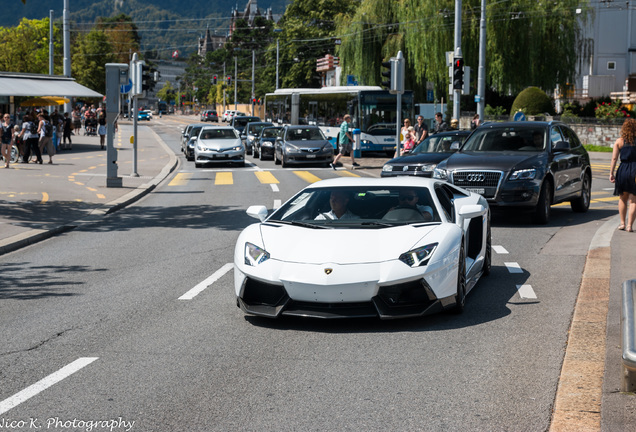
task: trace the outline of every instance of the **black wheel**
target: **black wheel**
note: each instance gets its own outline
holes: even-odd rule
[[[552,186],[550,181],[546,180],[542,185],[541,190],[538,202],[535,211],[534,217],[534,221],[538,224],[544,225],[548,223],[550,218],[551,207],[552,199]]]
[[[260,158],[259,157],[259,152],[256,146],[254,146],[253,153],[253,157],[256,159]]]
[[[482,274],[483,276],[487,276],[491,273],[492,257],[491,231],[490,220],[489,214],[488,216],[486,240],[486,247],[484,263]]]
[[[455,297],[455,304],[451,311],[454,313],[459,314],[463,312],[465,308],[466,291],[465,258],[465,253],[463,243],[464,240],[462,238],[462,244],[459,255],[458,264],[457,289],[457,293]]]
[[[274,150],[273,159],[274,157],[274,163],[277,165],[281,164],[281,161],[278,159],[277,154]]]
[[[589,208],[590,203],[591,199],[591,180],[590,176],[587,172],[584,176],[581,186],[581,196],[571,201],[571,207],[574,212],[582,213],[586,212]]]
[[[195,168],[201,168],[202,165],[199,163],[195,162]]]
[[[281,167],[284,168],[288,168],[289,166],[288,162],[286,161],[284,153],[282,154]]]
[[[10,157],[10,161],[11,163],[15,163],[18,161],[19,157],[19,151],[17,146],[13,145],[11,148]]]

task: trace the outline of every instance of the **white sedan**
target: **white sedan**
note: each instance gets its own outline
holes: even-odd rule
[[[241,166],[245,166],[245,150],[238,132],[231,127],[227,126],[220,126],[216,127],[210,126],[206,126],[201,129],[194,143],[194,157],[195,167],[198,168],[205,164],[214,163],[235,163]]]
[[[234,254],[235,293],[238,305],[245,313],[272,318],[287,315],[323,318],[378,317],[385,319],[420,316],[446,309],[463,310],[467,293],[473,288],[481,276],[489,273],[491,265],[490,214],[487,202],[483,197],[440,180],[398,177],[377,179],[341,178],[317,182],[302,190],[269,216],[265,206],[252,206],[246,212],[261,221],[244,228],[237,241]]]

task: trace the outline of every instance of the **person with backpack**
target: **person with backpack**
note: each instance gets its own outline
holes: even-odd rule
[[[11,158],[11,148],[13,144],[13,133],[14,125],[12,121],[9,113],[5,113],[2,117],[1,130],[1,136],[0,143],[2,157],[4,158],[5,164],[5,168],[9,168],[11,166],[9,165]]]
[[[53,126],[51,123],[50,118],[42,113],[38,114],[39,123],[38,128],[39,140],[38,145],[41,154],[46,146],[47,156],[48,154],[49,158],[48,164],[52,164],[52,158],[55,153],[55,145],[53,141]]]
[[[38,144],[39,139],[38,130],[38,125],[32,118],[30,114],[26,114],[23,119],[22,129],[19,135],[19,138],[24,140],[24,146],[25,148],[23,158],[23,163],[28,163],[32,152],[36,157],[37,162],[41,164],[43,163],[41,153]]]

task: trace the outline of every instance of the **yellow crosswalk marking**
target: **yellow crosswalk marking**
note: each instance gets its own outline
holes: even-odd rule
[[[338,170],[337,173],[339,176],[348,177],[360,177],[360,175],[355,174],[349,171],[342,170]]]
[[[229,185],[233,184],[233,177],[232,172],[218,172],[215,177],[215,185]]]
[[[279,182],[270,171],[256,171],[255,174],[259,181],[263,184],[278,184]]]
[[[612,197],[598,198],[592,199],[591,202],[605,202],[614,201],[618,201],[619,197],[617,196],[610,196]]]
[[[322,180],[308,171],[293,171],[297,176],[306,181],[309,183],[313,183]]]
[[[178,173],[172,180],[168,185],[169,186],[182,186],[186,184],[192,177],[192,173]]]

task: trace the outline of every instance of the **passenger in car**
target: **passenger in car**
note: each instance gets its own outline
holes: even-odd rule
[[[389,211],[396,209],[403,208],[411,208],[416,210],[421,213],[425,221],[429,221],[433,220],[433,212],[430,206],[420,204],[418,195],[415,191],[411,190],[407,190],[405,191],[401,191],[398,196],[398,205],[390,210]]]

